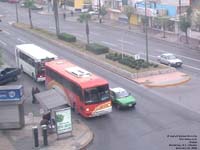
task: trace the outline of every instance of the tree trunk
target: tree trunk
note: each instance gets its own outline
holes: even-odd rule
[[[130,18],[129,16],[128,21],[129,30],[131,30]]]
[[[143,31],[145,34],[145,24],[143,22]]]
[[[86,30],[87,40],[87,44],[89,44],[89,25],[87,20],[86,23]]]
[[[165,33],[166,29],[165,24],[163,26],[163,38],[166,38],[166,31]]]
[[[54,9],[54,15],[55,19],[56,31],[56,33],[57,37],[60,33],[59,21],[58,12],[58,7],[57,0],[53,0],[53,3],[54,7],[53,5]]]
[[[188,44],[189,43],[188,38],[188,34],[187,29],[185,33],[186,37],[186,43]]]
[[[33,28],[32,19],[31,12],[31,8],[28,8],[29,16],[30,26],[31,30]]]

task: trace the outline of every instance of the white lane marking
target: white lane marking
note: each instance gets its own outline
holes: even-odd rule
[[[177,56],[181,57],[195,61],[200,62],[200,60],[189,57],[181,55],[174,54]]]
[[[49,27],[49,29],[54,29],[55,30],[57,28],[53,27]]]
[[[188,65],[184,64],[183,66],[196,70],[200,71],[200,68],[198,68]]]
[[[5,46],[8,45],[6,43],[0,40],[0,43]]]
[[[100,42],[110,46],[116,47],[118,46],[109,42],[103,41]]]
[[[126,41],[122,40],[118,40],[119,42],[129,44],[133,46],[135,45],[131,42]]]
[[[3,31],[4,33],[8,35],[10,35],[10,33],[4,30]]]
[[[15,23],[15,21],[9,21],[8,24],[11,25]]]
[[[94,32],[89,32],[94,35],[99,36],[101,34]]]
[[[27,43],[25,41],[19,38],[16,39],[22,43]]]
[[[155,49],[155,51],[165,53],[167,53],[167,51],[158,49]]]

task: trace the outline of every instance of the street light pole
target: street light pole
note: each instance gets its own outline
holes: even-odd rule
[[[145,28],[146,34],[145,32],[146,46],[146,62],[149,63],[148,52],[148,37],[147,24],[147,5],[146,0],[145,1]]]
[[[19,22],[18,15],[18,6],[17,2],[15,6],[16,8],[16,18],[17,24]]]

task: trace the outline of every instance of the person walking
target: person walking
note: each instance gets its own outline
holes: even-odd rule
[[[63,15],[64,21],[66,18],[66,13],[64,11]]]
[[[32,91],[32,95],[33,99],[32,102],[33,104],[38,103],[37,98],[36,100],[35,94],[40,93],[40,91],[38,87],[34,88],[33,86]]]
[[[36,88],[32,87],[32,102],[34,105],[36,101],[35,94],[35,89]]]
[[[73,16],[73,14],[74,14],[72,10],[71,10],[70,14],[71,12],[71,16]]]

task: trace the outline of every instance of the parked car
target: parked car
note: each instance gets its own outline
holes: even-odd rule
[[[36,4],[32,4],[34,5],[30,8],[33,10],[43,10],[43,6]],[[20,6],[23,7],[27,8],[26,4],[25,6],[25,1],[20,1]]]
[[[170,53],[165,53],[157,57],[157,59],[160,63],[168,65],[175,67],[181,67],[183,63],[182,60],[178,59],[174,54]]]
[[[112,88],[110,89],[110,93],[111,99],[114,105],[117,105],[115,106],[119,109],[125,107],[125,108],[130,107],[134,107],[136,104],[136,99],[128,92],[124,89],[120,87],[115,87],[117,88]]]
[[[0,68],[0,85],[2,85],[12,81],[17,81],[18,79],[18,74],[19,76],[21,72],[20,69],[16,68]]]
[[[100,13],[97,11],[89,11],[88,13],[91,15],[98,15]]]

